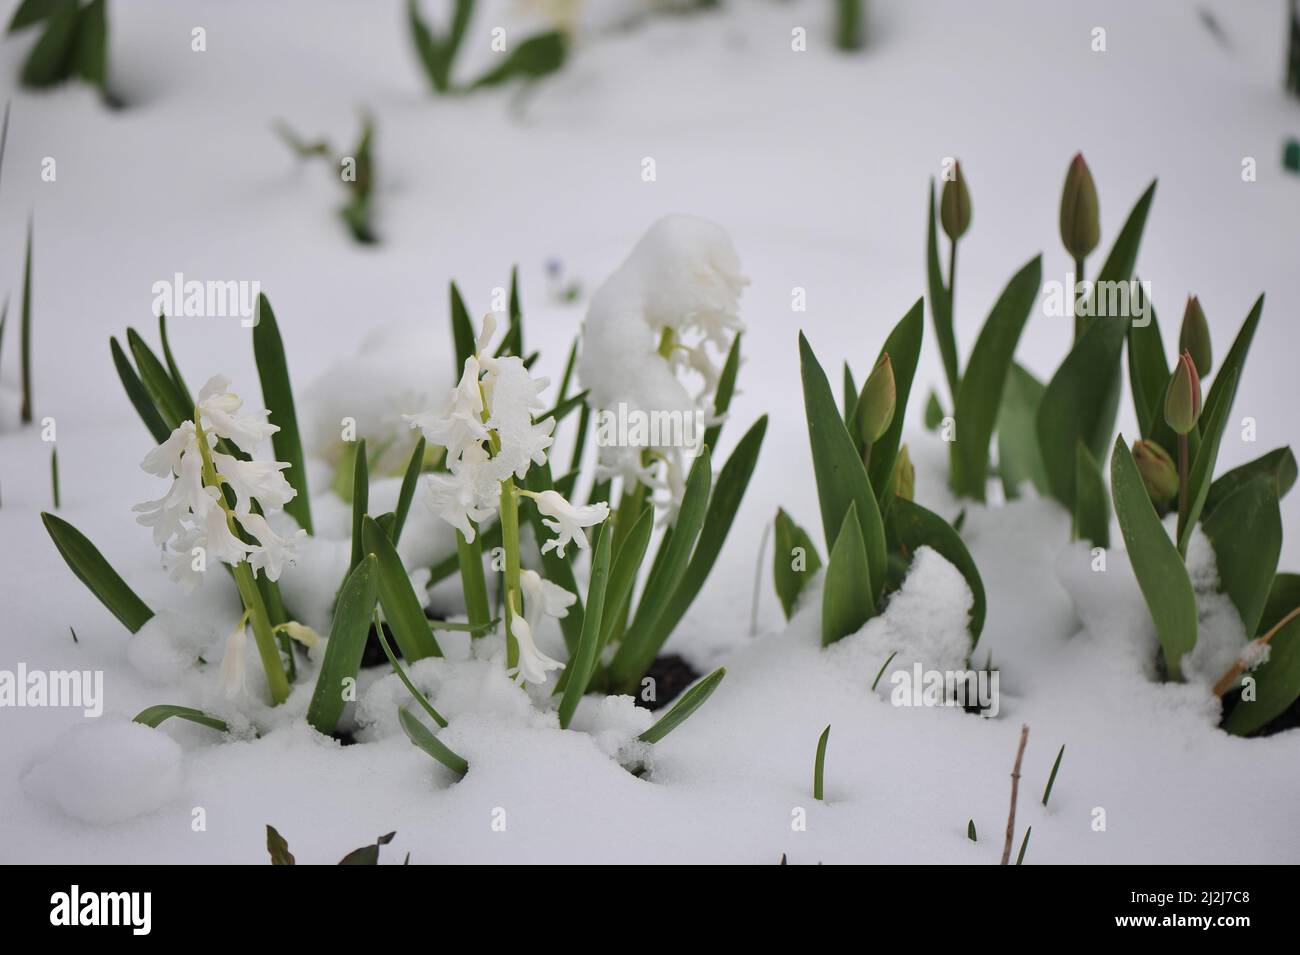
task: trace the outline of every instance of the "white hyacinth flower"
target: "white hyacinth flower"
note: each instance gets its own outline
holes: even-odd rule
[[[546,675],[550,670],[563,669],[564,665],[541,652],[535,644],[532,633],[532,628],[525,617],[517,615],[511,619],[511,632],[516,641],[518,652],[518,665],[507,674],[523,682],[542,683],[547,679]]]
[[[268,579],[274,582],[278,580],[286,562],[292,562],[296,554],[297,543],[306,533],[300,529],[295,531],[292,536],[286,537],[276,534],[263,516],[255,513],[248,513],[237,516],[241,526],[259,542],[249,549],[248,561],[255,571],[262,570]]]
[[[430,443],[445,447],[449,460],[458,457],[467,446],[488,440],[489,436],[483,422],[484,403],[479,381],[481,370],[477,355],[466,358],[461,379],[442,406],[418,414],[402,416],[412,427],[418,428]]]
[[[269,424],[266,420],[268,413],[265,409],[254,413],[238,414],[243,405],[242,399],[229,390],[230,380],[219,375],[209,379],[200,391],[198,397],[198,410],[207,421],[210,428],[216,435],[232,442],[243,450],[250,451],[280,430],[278,426]]]
[[[430,493],[429,502],[431,508],[437,516],[461,532],[467,542],[473,542],[476,534],[474,523],[489,519],[494,512],[491,507],[480,506],[473,485],[465,476],[454,473],[437,473],[428,475],[426,483]]]
[[[557,491],[545,490],[532,496],[543,518],[543,523],[558,536],[543,544],[542,554],[554,549],[561,558],[568,543],[576,542],[580,550],[589,546],[583,528],[593,526],[605,520],[609,514],[608,503],[602,502],[592,505],[575,506],[570,503]]]
[[[247,619],[246,614],[226,640],[225,652],[220,665],[220,681],[223,693],[227,699],[235,699],[243,693],[246,685],[246,675]]]
[[[253,499],[265,510],[278,510],[295,497],[297,492],[284,477],[282,472],[290,466],[287,462],[263,461],[246,461],[214,451],[212,455],[213,463],[225,484],[229,485],[236,496],[236,513],[241,515],[250,512]]]

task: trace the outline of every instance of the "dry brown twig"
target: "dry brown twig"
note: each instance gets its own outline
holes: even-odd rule
[[[1020,778],[1022,761],[1027,742],[1029,731],[1028,724],[1023,724],[1021,730],[1017,753],[1011,776],[1012,782],[1009,814],[1001,863],[1008,866],[1013,843],[1018,786]]]
[[[1224,673],[1214,685],[1213,691],[1216,696],[1221,697],[1234,686],[1246,668],[1245,658],[1248,654],[1244,651]],[[1257,650],[1266,646],[1277,633],[1300,614],[1300,606],[1287,614],[1263,635],[1257,638],[1249,646],[1252,657]]]

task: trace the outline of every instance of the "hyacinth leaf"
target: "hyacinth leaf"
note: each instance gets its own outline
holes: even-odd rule
[[[726,669],[720,667],[702,679],[682,694],[665,715],[660,718],[637,738],[642,741],[653,744],[660,741],[702,706],[718,687],[726,675]]]
[[[26,240],[23,275],[23,284],[19,331],[20,339],[20,373],[21,401],[20,416],[22,423],[27,424],[33,420],[34,412],[33,399],[32,346],[32,272],[33,250],[33,222],[29,217]]]
[[[374,628],[377,639],[392,668],[406,689],[438,726],[445,728],[449,722],[436,710],[428,699],[410,679],[388,642],[382,623],[379,618],[378,613],[374,613],[373,620]]]
[[[127,396],[156,443],[161,445],[170,436],[171,430],[163,419],[148,392],[116,338],[110,338],[110,344],[114,365]]]
[[[1105,371],[1118,363],[1124,345],[1127,321],[1116,317],[1091,321],[1052,378],[1040,402],[1037,418],[1037,436],[1051,494],[1072,512],[1074,508],[1076,474],[1076,446],[1081,440],[1097,458],[1093,442],[1100,429],[1109,429],[1110,423],[1107,417],[1109,380]]]
[[[75,54],[80,13],[77,0],[63,0],[52,5],[42,17],[46,23],[43,31],[24,63],[21,74],[21,82],[27,87],[40,88],[57,84],[68,77]]]
[[[154,614],[112,567],[90,540],[68,522],[44,511],[41,516],[45,527],[59,552],[72,571],[116,618],[133,633],[137,632]]]
[[[1216,508],[1248,483],[1261,478],[1268,478],[1272,483],[1279,501],[1285,497],[1297,480],[1297,462],[1289,447],[1280,447],[1225,473],[1211,483],[1202,512],[1202,520],[1207,522]]]
[[[450,72],[457,52],[466,31],[474,9],[474,0],[457,0],[448,34],[445,39],[437,39],[420,16],[418,0],[408,0],[407,11],[408,23],[419,59],[434,89],[439,92],[448,92],[452,87]]]
[[[460,533],[456,531],[458,543],[457,553],[448,555],[431,568],[430,587],[453,576],[461,569]],[[485,527],[480,527],[473,543],[468,546],[478,548],[480,557],[479,568],[482,573],[481,553],[483,549],[489,550],[501,544],[501,530],[499,522],[494,520]],[[487,620],[486,615],[480,619]],[[486,607],[486,596],[483,601]]]
[[[1149,323],[1144,326],[1130,322],[1127,332],[1127,358],[1130,388],[1141,434],[1145,438],[1152,439],[1157,421],[1163,420],[1163,400],[1170,376],[1170,371],[1166,361],[1164,344],[1155,310],[1151,307]]]
[[[1239,699],[1223,724],[1228,732],[1241,736],[1250,735],[1290,708],[1300,695],[1300,618],[1293,618],[1270,639],[1268,659],[1248,674],[1254,681],[1254,700]],[[1274,580],[1258,628],[1260,636],[1272,629],[1300,604],[1300,574],[1280,573]]]
[[[832,549],[850,505],[854,505],[867,555],[870,581],[874,589],[870,595],[873,602],[879,596],[885,578],[886,566],[885,535],[877,500],[855,444],[835,405],[827,379],[806,338],[800,332],[799,341],[802,384],[806,417],[824,533],[828,553]]]
[[[378,595],[378,562],[374,555],[368,555],[347,578],[336,599],[325,653],[307,713],[307,722],[322,734],[332,735],[344,708],[344,689],[350,679],[355,685],[370,628],[371,617]]]
[[[167,321],[165,314],[159,314],[159,336],[165,365],[176,389],[186,407],[193,407],[195,403],[186,384],[170,346]]]
[[[393,522],[388,534],[395,545],[399,542],[424,464],[426,441],[425,437],[420,437],[413,451],[404,474],[393,516]]]
[[[555,418],[557,427],[574,410],[585,406],[586,399],[589,395],[589,390],[584,390],[558,402],[555,406],[537,416],[533,419],[535,423],[539,423],[549,418]]]
[[[507,349],[509,354],[524,357],[523,322],[521,300],[519,289],[518,266],[514,265],[511,270],[508,304],[509,328],[503,347]]]
[[[685,573],[671,596],[668,606],[657,625],[665,640],[675,628],[701,590],[717,559],[733,523],[755,468],[767,427],[767,418],[765,414],[755,422],[742,438],[721,469],[712,489],[702,527]]]
[[[432,656],[442,656],[436,640],[432,634],[420,600],[417,596],[405,568],[390,539],[372,518],[366,517],[363,523],[363,539],[365,552],[377,556],[379,570],[378,593],[385,620],[392,631],[404,658],[410,662]]]
[[[821,735],[816,748],[814,767],[813,790],[813,798],[820,801],[824,801],[825,760],[831,726],[828,724]]]
[[[1009,282],[990,312],[971,353],[955,402],[956,438],[950,445],[950,481],[955,492],[978,501],[986,500],[990,444],[1015,350],[1034,304],[1041,281],[1041,259],[1040,255],[1027,263]]]
[[[785,616],[789,620],[806,583],[821,566],[821,560],[807,532],[792,520],[784,510],[778,509],[775,521],[775,543],[773,569],[775,588]],[[796,569],[796,564],[801,564],[803,569]]]
[[[134,329],[127,328],[127,341],[141,380],[151,399],[170,429],[174,429],[183,421],[190,419],[194,413],[194,406],[187,405],[166,368]]]
[[[1244,485],[1224,501],[1201,524],[1214,549],[1221,588],[1230,598],[1241,616],[1247,634],[1255,633],[1272,585],[1281,551],[1283,532],[1276,484],[1266,476],[1260,476]]]
[[[604,605],[601,626],[601,648],[609,644],[618,621],[626,620],[626,609],[653,532],[654,524],[654,508],[644,508],[628,533],[619,544],[617,554],[613,557],[611,570],[604,597]]]
[[[159,704],[145,709],[133,718],[133,722],[154,728],[170,718],[180,718],[222,732],[229,732],[229,727],[225,721],[196,709],[179,705]]]
[[[453,340],[455,348],[456,364],[453,370],[453,380],[458,381],[461,377],[465,361],[476,352],[476,333],[466,305],[454,280],[449,287],[450,311]]]
[[[600,649],[604,607],[611,563],[612,529],[603,525],[599,530],[592,560],[583,624],[576,653],[571,657],[565,672],[566,684],[557,712],[561,728],[568,728],[578,704],[586,690],[596,666]]]
[[[1062,760],[1065,748],[1065,744],[1062,744],[1055,760],[1045,787],[1044,793],[1041,800],[1043,806],[1047,805],[1057,777]]]
[[[266,828],[267,836],[267,849],[273,866],[280,865],[296,865],[296,859],[290,851],[287,841],[274,827],[268,824]]]
[[[351,541],[351,550],[349,573],[360,564],[365,554],[363,539],[364,522],[367,518],[369,481],[368,458],[366,451],[366,442],[363,438],[357,444],[353,463]]]
[[[1188,473],[1187,482],[1188,511],[1185,524],[1179,533],[1178,550],[1185,555],[1193,529],[1200,518],[1213,476],[1213,472],[1224,432],[1227,425],[1236,384],[1237,369],[1224,369],[1216,379],[1216,385],[1226,385],[1228,397],[1201,417],[1201,439]]]
[[[686,576],[691,555],[703,525],[708,507],[712,477],[709,448],[704,447],[690,468],[678,516],[653,564],[630,627],[623,636],[610,668],[611,677],[616,686],[629,691],[634,688],[651,664],[670,632],[661,625],[669,612],[671,599]]]
[[[951,295],[942,274],[938,248],[934,183],[932,179],[929,192],[929,211],[927,221],[927,274],[929,298],[932,320],[951,397],[958,395],[960,379],[959,363],[953,325]]]
[[[987,601],[985,589],[978,568],[955,527],[950,523],[921,505],[903,498],[895,498],[888,514],[888,527],[891,546],[901,551],[909,561],[918,547],[929,546],[951,564],[961,573],[971,591],[973,599],[969,625],[972,649],[978,642],[987,616]]]
[[[972,818],[968,822],[966,833],[969,840],[973,842],[977,842],[977,831]]]
[[[1073,539],[1090,541],[1095,547],[1109,548],[1110,503],[1100,465],[1081,439],[1076,445],[1076,465],[1075,502],[1073,512]]]
[[[1007,377],[997,423],[998,469],[1007,500],[1018,498],[1022,485],[1029,483],[1042,495],[1048,494],[1048,479],[1038,441],[1036,422],[1038,409],[1046,387],[1019,363],[1013,363]]]
[[[733,339],[715,389],[713,414],[717,422],[707,428],[704,435],[703,444],[716,449],[735,388],[741,357],[741,334],[737,334]]]
[[[924,326],[924,299],[918,299],[891,332],[877,357],[877,363],[888,353],[895,382],[895,412],[890,425],[879,439],[872,444],[868,473],[871,484],[879,496],[885,494],[901,441],[909,398],[921,349]]]
[[[1115,509],[1131,563],[1154,622],[1170,676],[1176,679],[1181,678],[1180,659],[1196,645],[1198,618],[1193,589],[1183,560],[1156,513],[1131,454],[1121,435],[1117,437],[1111,459],[1111,483]]]
[[[872,595],[875,591],[870,573],[865,544],[856,515],[856,503],[850,503],[839,534],[829,554],[822,598],[821,636],[823,646],[827,646],[859,630],[877,612]]]
[[[468,773],[469,766],[465,759],[454,752],[438,739],[436,735],[417,718],[406,709],[399,707],[399,720],[404,731],[413,744],[453,772],[462,777]]]
[[[1023,863],[1026,852],[1032,831],[1032,826],[1027,828],[1018,852],[1015,865],[1019,866]]]
[[[311,516],[304,454],[284,347],[277,320],[267,297],[261,294],[258,303],[258,321],[252,330],[253,350],[261,386],[264,405],[269,411],[269,423],[280,428],[271,438],[275,460],[290,464],[285,473],[286,479],[296,492],[295,496],[285,504],[284,511],[294,518],[301,528],[312,534],[314,530]]]
[[[501,64],[485,73],[471,84],[470,89],[475,90],[496,86],[517,77],[532,80],[536,80],[561,68],[567,56],[567,43],[564,32],[554,30],[531,36],[513,49]]]
[[[1227,404],[1229,411],[1233,402],[1244,365],[1262,314],[1265,297],[1261,294],[1255,302],[1218,370],[1206,397],[1202,413],[1202,420],[1213,416],[1220,404]]]

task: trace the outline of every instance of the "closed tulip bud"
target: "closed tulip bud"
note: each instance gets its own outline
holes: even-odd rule
[[[908,447],[905,443],[899,448],[888,484],[889,490],[897,497],[909,500],[914,500],[915,472],[910,457]]]
[[[1166,422],[1178,435],[1186,435],[1195,427],[1201,411],[1201,392],[1199,376],[1189,351],[1184,351],[1178,361],[1166,397],[1164,410]]]
[[[1192,295],[1188,300],[1183,317],[1179,341],[1180,352],[1184,351],[1190,353],[1199,376],[1204,377],[1210,373],[1212,366],[1212,350],[1207,320],[1197,297]]]
[[[870,445],[879,439],[890,426],[895,412],[896,396],[896,386],[890,358],[886,352],[881,358],[864,384],[856,406],[854,418],[859,438],[865,444]]]
[[[1100,237],[1098,196],[1089,168],[1081,153],[1075,156],[1069,167],[1063,189],[1060,211],[1060,233],[1065,248],[1075,259],[1082,260],[1096,248]]]
[[[955,163],[953,178],[945,181],[941,196],[940,217],[942,228],[949,238],[955,242],[968,230],[972,216],[971,200],[959,162]]]
[[[1151,500],[1159,508],[1171,502],[1178,493],[1179,481],[1176,465],[1170,455],[1158,443],[1148,440],[1139,440],[1133,444],[1133,458]]]

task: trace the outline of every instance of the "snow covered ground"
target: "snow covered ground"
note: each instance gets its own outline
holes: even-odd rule
[[[976,656],[1000,667],[1001,712],[991,721],[944,709],[895,707],[868,689],[883,657],[869,630],[821,651],[815,598],[786,627],[763,563],[756,637],[749,636],[755,555],[778,504],[820,539],[794,338],[803,329],[830,371],[847,357],[862,378],[888,330],[924,290],[925,189],[947,155],[960,157],[975,209],[959,267],[955,320],[964,351],[1011,272],[1041,249],[1045,280],[1063,280],[1069,264],[1056,232],[1058,192],[1070,156],[1085,153],[1100,191],[1104,247],[1150,178],[1161,179],[1138,264],[1170,336],[1187,293],[1199,294],[1221,355],[1259,291],[1268,297],[1235,412],[1259,420],[1255,445],[1228,429],[1220,469],[1300,439],[1293,366],[1300,179],[1280,169],[1282,142],[1300,132],[1300,106],[1282,96],[1282,3],[872,3],[871,49],[850,58],[829,49],[829,3],[733,2],[719,15],[654,18],[627,32],[607,29],[630,4],[599,4],[568,67],[522,98],[509,89],[441,100],[429,94],[410,47],[400,3],[112,3],[110,74],[128,109],[106,112],[88,90],[10,91],[30,36],[0,42],[0,98],[14,102],[0,188],[0,288],[14,292],[0,375],[0,668],[103,669],[108,722],[176,697],[130,663],[126,633],[67,571],[36,516],[49,506],[49,449],[36,428],[15,430],[16,322],[26,216],[35,219],[35,413],[57,419],[63,515],[94,539],[150,605],[204,614],[223,636],[239,616],[231,588],[209,584],[190,602],[157,570],[157,553],[129,510],[159,490],[137,464],[150,445],[114,374],[106,342],[132,324],[153,338],[152,283],[173,276],[259,281],[276,308],[298,393],[390,324],[415,373],[427,357],[431,392],[450,372],[446,285],[454,277],[478,314],[519,263],[528,335],[555,378],[585,307],[547,299],[545,262],[557,257],[590,293],[662,214],[688,211],[726,226],[752,283],[742,299],[746,361],[723,452],[760,412],[771,416],[759,468],[717,569],[669,645],[702,668],[725,664],[729,675],[703,710],[656,748],[652,773],[638,780],[608,755],[648,717],[589,699],[577,723],[598,733],[561,732],[494,668],[457,658],[416,665],[422,686],[448,687],[446,740],[474,766],[458,784],[382,721],[369,742],[343,748],[288,717],[305,709],[302,686],[271,733],[239,743],[173,720],[161,729],[178,748],[132,727],[112,727],[114,763],[93,744],[52,741],[84,720],[79,710],[0,710],[0,861],[264,862],[266,823],[278,827],[301,862],[329,862],[393,829],[388,861],[688,862],[997,862],[1019,726],[1031,725],[1017,827],[1034,826],[1026,862],[1300,862],[1300,734],[1238,740],[1217,729],[1217,705],[1203,685],[1157,684],[1149,671],[1156,640],[1124,556],[1116,549],[1105,575],[1090,574],[1062,510],[1044,500],[968,510],[965,535],[988,588],[989,619]],[[376,117],[379,247],[355,246],[334,214],[342,194],[322,166],[297,162],[272,133],[276,120],[350,144],[363,107]],[[256,392],[248,333],[236,319],[176,319],[171,343],[192,385],[220,372]],[[918,428],[925,392],[943,378],[929,324],[909,417],[920,501],[946,515],[957,511],[945,488],[946,448]],[[1064,354],[1068,320],[1033,316],[1017,355],[1043,378]],[[488,4],[467,46],[466,73],[486,64],[489,26],[519,23],[513,4]],[[1283,569],[1300,570],[1296,496],[1283,501]],[[811,800],[813,749],[829,723],[826,803]],[[363,401],[367,374],[338,385],[332,408]],[[389,721],[401,688],[388,676],[370,701]],[[1048,809],[1037,802],[1060,744],[1067,748]],[[344,537],[347,511],[338,502],[322,522]],[[1208,31],[1198,10],[1214,10],[1227,42]],[[790,50],[794,26],[809,31],[807,52]],[[190,50],[193,27],[207,28],[207,52]],[[808,311],[791,311],[792,288],[807,289]],[[1258,160],[1258,181],[1242,181],[1243,158]],[[1091,51],[1093,28],[1106,28],[1107,52]],[[44,157],[57,160],[57,181],[40,179]],[[311,485],[325,495],[328,473],[318,464]],[[655,159],[656,181],[642,181],[644,158]]]

